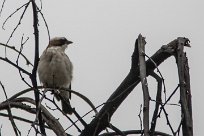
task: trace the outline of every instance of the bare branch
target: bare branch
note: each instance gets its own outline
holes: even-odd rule
[[[126,135],[137,134],[141,134],[145,133],[141,130],[128,130],[126,131],[121,131]],[[101,134],[98,136],[117,136],[119,135],[115,132],[109,132],[107,133]],[[156,131],[155,131],[155,136],[157,135],[158,136],[172,136],[170,135],[162,132]]]
[[[100,107],[104,105],[104,104],[104,103],[97,106],[93,109],[84,114],[81,118],[83,118],[93,111]],[[74,124],[73,124],[66,129],[66,130],[70,128],[79,121],[79,119],[75,121]]]
[[[120,85],[116,90],[109,98],[105,104],[102,108],[97,115],[86,128],[82,131],[81,136],[92,135],[96,132],[96,136],[97,135],[108,126],[110,120],[113,114],[118,108],[120,105],[131,92],[134,88],[140,81],[139,75],[138,58],[137,47],[138,49],[138,43],[136,39],[135,50],[132,56],[132,65],[129,73],[122,83]],[[158,67],[162,62],[175,53],[176,48],[173,48],[174,46],[177,47],[177,46],[176,42],[171,42],[171,43],[165,46],[163,46],[151,57],[151,61],[149,58],[146,62],[147,72],[147,77],[156,67],[154,63],[152,63],[152,59],[156,64]],[[135,85],[129,88],[129,86],[133,85],[133,84]]]
[[[36,0],[31,0],[32,7],[33,13],[33,26],[34,32],[35,46],[34,63],[34,65],[31,76],[30,76],[33,86],[35,89],[34,93],[35,97],[36,106],[37,112],[37,114],[39,110],[39,112],[38,119],[40,127],[40,130],[43,135],[46,135],[43,119],[42,121],[41,109],[39,108],[38,110],[39,100],[40,100],[39,95],[39,90],[37,88],[37,79],[36,79],[38,63],[39,59],[39,39],[38,22],[38,16],[37,7],[35,1]]]
[[[1,46],[5,46],[3,47],[9,48],[16,52],[20,55],[25,59],[27,65],[29,65],[33,66],[33,65],[28,59],[22,52],[17,50],[15,47],[16,46],[11,46],[1,43],[0,44]]]
[[[21,41],[21,45],[19,53],[17,57],[16,64],[19,65],[19,59],[20,55],[22,52],[24,44],[28,41],[29,37],[26,37],[28,38],[24,41],[23,42],[23,37],[22,35]],[[32,87],[24,78],[20,70],[19,69],[19,74],[23,82],[29,86],[30,87]],[[28,64],[27,63],[27,65],[28,65]]]
[[[75,129],[76,128],[78,132],[81,132],[81,129],[75,124],[77,123],[73,123],[75,122],[68,116],[67,117],[67,113],[66,115],[62,110],[62,109],[59,108],[59,107],[54,100],[53,98],[53,101],[52,101],[56,108],[69,120],[73,125],[74,127],[75,125]]]
[[[168,98],[163,104],[161,101],[160,106],[161,106],[160,109],[158,116],[159,118],[161,113],[163,110],[167,123],[167,124],[169,127],[173,135],[175,135],[175,133],[172,126],[171,125],[170,121],[169,120],[168,114],[165,109],[165,104],[166,106],[176,92],[178,90],[179,86],[180,85],[178,85],[171,94]]]
[[[109,128],[115,131],[117,135],[124,136],[126,136],[123,132],[116,127],[110,123],[109,126]]]
[[[33,122],[33,121],[20,117],[17,116],[13,116],[13,120],[14,119],[27,123],[32,124]],[[0,113],[0,116],[6,117],[10,117],[10,115],[4,113]],[[49,126],[45,126],[45,128],[50,129],[51,129]],[[40,125],[38,124],[37,124],[35,125]]]
[[[28,41],[29,37],[26,37],[28,38],[24,41],[23,42],[24,38],[24,34],[21,39],[21,42],[20,51],[16,51],[18,52],[18,55],[16,61],[17,66],[19,62],[19,58],[21,54],[22,56],[22,52],[24,44]],[[29,65],[28,60],[25,56],[27,64],[28,66],[28,63]],[[15,46],[14,49],[15,51]]]
[[[26,6],[30,3],[30,1],[24,4],[18,8],[12,13],[7,17],[3,23],[2,28],[3,29],[5,30],[4,25],[5,27],[6,21],[7,23],[9,19],[15,14],[19,11],[21,11],[19,10]],[[2,6],[3,6],[3,5],[2,4]],[[23,14],[24,14],[24,13],[23,12]]]
[[[78,119],[82,124],[85,128],[87,125],[87,124],[83,119],[77,112],[75,109],[76,108],[73,108],[73,112]]]
[[[14,120],[13,117],[11,110],[10,102],[8,100],[7,94],[3,85],[1,81],[0,80],[0,84],[2,88],[6,98],[7,104],[8,102],[8,107],[7,112],[8,110],[9,119],[11,123],[16,136],[21,135],[21,133],[16,125]]]
[[[93,110],[91,110],[84,115],[82,117],[78,118],[78,120],[74,122],[66,115],[65,115],[72,123],[72,125],[69,127],[67,129],[71,127],[73,124],[76,127],[77,127],[78,130],[81,131],[75,124],[76,124],[76,122],[84,117],[90,113],[90,112],[95,111],[96,115],[97,114],[97,110],[96,109],[104,104],[98,105],[100,106],[95,107],[93,104],[87,97],[80,93],[76,91],[71,90],[67,88],[60,88],[60,89],[63,89],[63,90],[68,91],[73,94],[79,97],[85,101],[92,109]],[[34,88],[29,88],[22,91],[19,91],[19,93],[17,93],[8,99],[10,101],[15,99],[24,94],[34,90]],[[45,97],[45,99],[46,99],[53,103],[57,108],[59,110],[62,112],[61,110],[54,101],[49,99]],[[39,89],[48,89],[52,90],[52,88],[47,88],[40,86],[36,87]],[[59,89],[58,87],[54,89]]]
[[[4,6],[6,0],[3,0],[3,1],[0,11],[0,17],[1,17]]]
[[[20,25],[26,11],[30,3],[31,2],[29,2],[25,4],[21,7],[19,8],[25,7],[23,13],[21,15],[18,23],[13,30],[9,38],[6,43],[6,46],[8,44],[12,37],[14,33]],[[9,19],[13,14],[8,17]],[[4,23],[2,27],[4,26],[5,22]],[[5,50],[6,52],[6,47]],[[14,13],[15,13],[15,12],[14,11]],[[6,19],[6,21],[7,21],[7,20]]]
[[[57,136],[67,136],[63,128],[60,123],[59,123],[57,119],[55,119],[43,105],[39,106],[41,107],[43,120],[47,123],[50,128],[54,131]],[[23,102],[27,102],[31,104],[35,105],[35,101],[33,99],[25,97],[20,97],[22,98],[18,98],[10,102],[11,108],[21,108],[21,109],[33,114],[36,114],[36,109],[34,109],[27,105],[22,103]],[[7,109],[8,107],[8,103],[2,103],[0,106],[0,110]]]
[[[143,128],[142,125],[143,127],[142,123],[143,125],[141,117],[142,109],[142,103],[140,106],[140,110],[138,115],[140,122],[140,130],[143,131]],[[142,136],[143,132],[141,135]]]
[[[175,135],[174,129],[173,128],[171,124],[169,119],[168,114],[164,107],[162,107],[162,109],[165,115],[167,122],[167,124],[171,130],[172,134]]]
[[[32,74],[30,73],[16,64],[14,63],[10,60],[8,58],[4,58],[0,57],[0,60],[2,60],[10,64],[15,67],[19,70],[28,75],[29,76]]]
[[[163,76],[160,70],[157,65],[151,58],[152,57],[149,57],[146,53],[145,55],[148,59],[152,61],[152,62],[155,66],[157,70],[157,71],[159,74],[162,80],[163,86],[164,88],[163,89],[165,98],[165,102],[167,98],[166,99],[167,95],[166,97],[166,87]]]
[[[183,130],[183,135],[190,136],[194,135],[193,134],[193,128],[192,117],[191,100],[191,95],[189,95],[190,89],[190,82],[185,82],[188,81],[189,81],[189,72],[187,68],[187,71],[185,66],[189,67],[188,66],[187,63],[187,59],[183,51],[185,45],[186,46],[191,46],[188,44],[189,40],[184,40],[184,39],[180,37],[176,40],[178,40],[178,45],[176,58],[178,70],[179,79],[180,87],[180,99],[182,110],[183,115],[184,113],[184,119],[182,124]],[[190,103],[188,103],[188,100],[190,100]],[[187,77],[187,81],[186,79]],[[188,89],[187,87],[188,85]]]
[[[50,34],[48,25],[46,20],[45,19],[45,18],[42,12],[41,13],[42,6],[40,9],[37,7],[38,10],[41,15],[42,18],[44,22],[48,33],[48,38],[50,42]],[[41,2],[41,7],[42,5],[42,1],[40,0]]]
[[[143,107],[143,122],[144,132],[144,136],[148,136],[149,134],[149,97],[150,99],[149,93],[147,81],[146,76],[146,70],[145,53],[145,47],[146,41],[145,43],[145,38],[140,34],[138,37],[138,45],[139,61],[140,77],[141,82],[142,86],[143,94],[143,104],[144,102]]]
[[[156,125],[158,116],[159,106],[162,102],[162,97],[161,99],[162,91],[162,78],[161,78],[154,72],[153,71],[150,75],[156,79],[158,83],[157,86],[157,90],[156,99],[155,108],[152,119],[151,124],[150,132],[150,136],[153,136],[155,132]]]

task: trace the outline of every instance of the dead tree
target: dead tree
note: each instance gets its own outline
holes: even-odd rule
[[[31,0],[19,8],[7,18],[5,22],[16,13],[19,9],[23,8],[25,9],[16,27],[11,34],[8,41],[12,38],[13,34],[21,23],[23,17],[26,10],[30,4],[32,5],[33,17],[34,43],[35,42],[34,58],[33,63],[22,53],[23,47],[26,41],[23,42],[23,36],[21,43],[22,48],[18,50],[13,46],[9,46],[8,43],[0,43],[0,45],[8,49],[15,51],[18,55],[16,63],[13,60],[1,55],[0,60],[5,62],[13,66],[18,70],[23,82],[30,87],[15,94],[12,97],[8,98],[3,83],[0,84],[7,100],[0,102],[0,111],[6,110],[8,114],[0,112],[0,117],[8,117],[12,125],[15,135],[22,135],[14,121],[17,120],[28,123],[35,129],[36,134],[46,135],[46,130],[49,129],[53,131],[57,136],[66,136],[71,134],[62,127],[62,125],[50,111],[52,108],[42,104],[42,99],[54,104],[56,109],[62,112],[62,116],[65,116],[69,120],[79,133],[80,136],[94,136],[98,135],[103,136],[111,136],[120,135],[124,136],[130,134],[138,134],[146,136],[163,135],[161,136],[179,135],[181,130],[184,136],[193,136],[193,129],[192,108],[191,97],[190,80],[188,60],[184,51],[185,46],[189,47],[189,40],[183,37],[179,37],[168,44],[163,46],[155,53],[150,58],[145,52],[145,38],[140,34],[136,40],[131,62],[131,67],[129,73],[118,87],[112,94],[107,101],[97,107],[85,96],[76,91],[71,90],[67,88],[59,88],[70,92],[86,102],[86,103],[93,109],[83,116],[78,114],[78,112],[74,110],[74,114],[78,119],[77,121],[73,121],[69,116],[65,115],[54,100],[46,97],[46,93],[53,89],[46,89],[47,91],[41,91],[45,87],[38,86],[36,74],[39,58],[39,39],[38,20],[39,12],[42,17],[43,15],[34,1],[36,0]],[[143,111],[143,117],[142,122],[143,128],[135,130],[121,130],[111,123],[111,118],[126,98],[130,95],[133,90],[140,82],[142,84],[143,96],[143,108],[140,110]],[[177,63],[179,81],[178,86],[167,99],[163,100],[161,96],[162,94],[162,86],[164,86],[164,79],[161,72],[159,70],[159,65],[173,55]],[[166,110],[166,105],[180,88],[180,96],[181,118],[180,124],[178,126],[177,130],[173,129],[169,120],[168,113]],[[171,131],[171,135],[161,131],[156,131],[157,120],[160,116],[161,112],[165,114],[165,118]],[[156,98],[152,98],[149,93],[147,77],[152,76],[158,82],[157,87]],[[14,115],[11,111],[12,108],[20,109],[36,116],[35,120],[29,120],[21,116]],[[33,68],[31,72],[21,67],[18,63],[19,56],[23,57],[27,64],[31,65]],[[95,111],[96,115],[89,123],[84,121],[83,117],[90,113],[91,111]],[[149,102],[154,100],[155,104],[153,115],[150,119]],[[32,91],[34,94],[32,98],[22,96],[22,95]],[[23,78],[22,73],[30,77],[31,85]],[[78,121],[82,124],[83,128],[81,128],[75,123]],[[114,131],[110,132],[108,131],[101,133],[108,128]],[[97,108],[102,106],[101,110],[98,113]],[[2,5],[1,14],[4,5]],[[33,108],[29,105],[36,106]],[[156,73],[155,70],[157,70],[159,74]]]

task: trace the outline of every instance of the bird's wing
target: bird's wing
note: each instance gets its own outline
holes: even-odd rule
[[[69,92],[69,99],[71,99],[71,92]],[[69,88],[71,91],[71,82]]]
[[[66,65],[65,65],[67,70],[68,70],[71,75],[71,79],[72,78],[72,74],[73,66],[69,58],[65,53],[64,56],[64,57]],[[71,90],[71,82],[70,85],[67,87]],[[71,99],[71,92],[69,94],[69,99]]]
[[[46,49],[43,53],[40,58],[40,61],[44,61],[51,62],[53,57],[56,53],[56,52],[57,51],[53,50]]]

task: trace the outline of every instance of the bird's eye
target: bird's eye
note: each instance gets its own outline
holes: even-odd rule
[[[66,40],[66,38],[64,37],[60,38],[63,40]]]
[[[63,43],[64,43],[68,40],[64,37],[63,37],[59,40]]]

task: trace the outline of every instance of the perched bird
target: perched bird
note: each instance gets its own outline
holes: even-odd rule
[[[71,62],[69,58],[65,53],[65,50],[69,44],[73,43],[72,42],[63,37],[56,37],[50,40],[48,45],[44,52],[42,53],[38,66],[38,73],[40,81],[43,85],[44,87],[57,88],[69,88],[71,87],[72,73],[73,67]],[[55,93],[55,96],[58,101],[61,100],[62,107],[62,111],[66,114],[72,114],[72,109],[69,100],[71,98],[71,94],[67,91],[58,89],[58,94]]]

